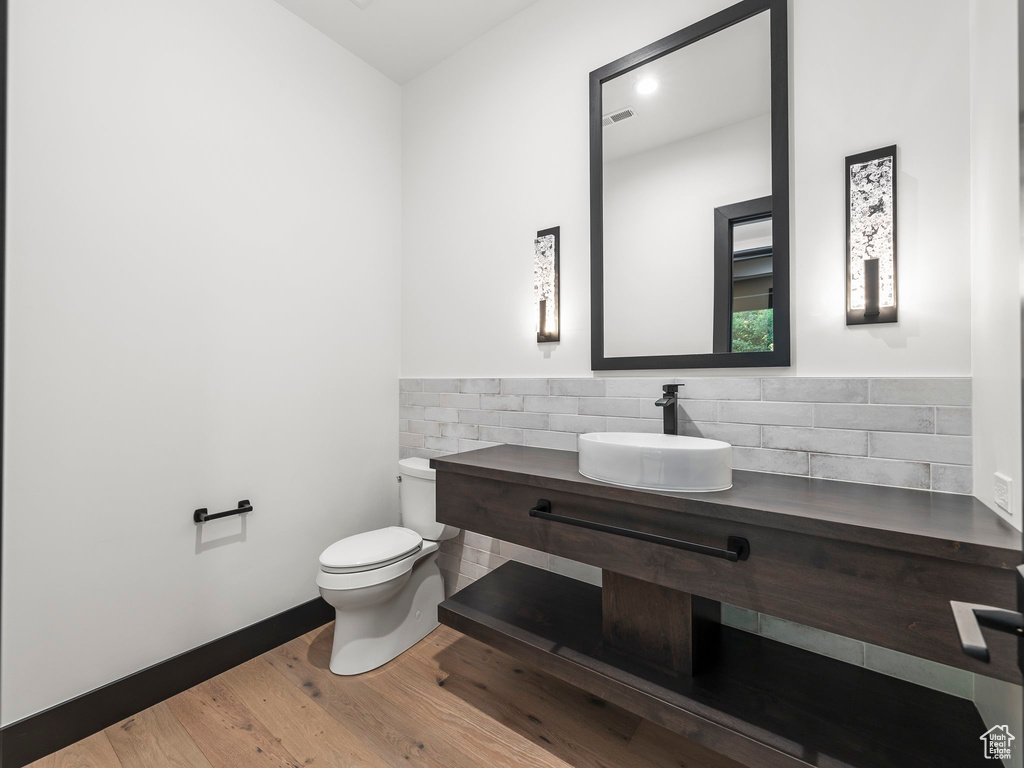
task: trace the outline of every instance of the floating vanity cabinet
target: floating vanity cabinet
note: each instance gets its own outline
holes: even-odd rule
[[[1014,637],[986,631],[992,662],[987,665],[962,654],[949,600],[1012,606],[1015,601],[1014,569],[1020,558],[1015,532],[971,497],[736,471],[732,490],[711,494],[649,492],[608,485],[579,476],[576,453],[518,446],[501,446],[435,459],[438,521],[602,568],[602,588],[509,561],[440,604],[441,622],[750,766],[965,766],[986,764],[977,743],[984,728],[973,703],[719,624],[722,601],[968,670],[1019,683]]]

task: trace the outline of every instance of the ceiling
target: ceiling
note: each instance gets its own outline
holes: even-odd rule
[[[761,13],[604,83],[602,90],[602,113],[606,115],[632,107],[636,116],[608,126],[603,131],[603,156],[606,163],[770,113],[771,102],[770,65],[770,21],[768,13]],[[659,83],[657,90],[648,94],[639,94],[634,86],[648,77]]]
[[[365,10],[358,7],[353,0],[275,0],[280,4],[399,84],[403,84],[421,74],[486,32],[533,4],[537,0],[372,0]],[[360,0],[360,5],[366,5],[366,0]]]

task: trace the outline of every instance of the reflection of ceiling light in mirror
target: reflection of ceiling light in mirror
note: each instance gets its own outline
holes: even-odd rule
[[[636,92],[642,95],[647,95],[655,92],[658,88],[658,81],[652,77],[644,77],[636,83],[635,88]]]
[[[370,6],[375,0],[350,0],[351,3],[357,7],[362,10],[364,10]]]

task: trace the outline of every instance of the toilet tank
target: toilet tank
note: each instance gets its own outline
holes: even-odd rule
[[[422,458],[407,458],[399,461],[400,485],[400,504],[402,525],[420,534],[425,540],[436,541],[452,538],[458,534],[458,529],[437,522],[436,517],[435,488],[435,471],[429,465],[429,460]]]

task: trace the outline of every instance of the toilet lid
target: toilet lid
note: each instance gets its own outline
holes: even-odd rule
[[[428,480],[434,480],[436,471],[430,467],[430,463],[428,459],[420,457],[411,457],[399,460],[399,470],[400,474]]]
[[[389,527],[353,535],[332,544],[320,554],[320,565],[322,570],[333,573],[345,573],[363,571],[384,566],[401,559],[419,550],[422,545],[422,537],[414,531],[402,527]]]

